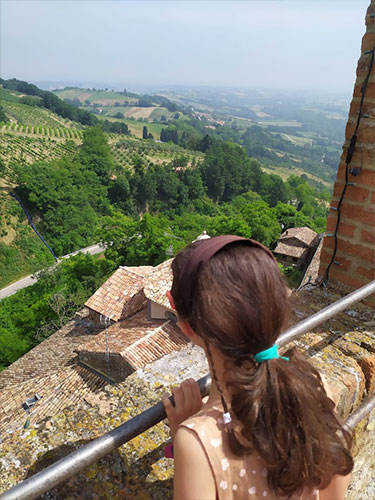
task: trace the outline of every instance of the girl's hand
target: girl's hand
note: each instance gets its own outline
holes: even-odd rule
[[[202,405],[202,401],[199,387],[196,381],[192,379],[189,379],[181,383],[180,387],[176,387],[172,388],[172,393],[174,397],[175,406],[172,405],[167,394],[163,395],[163,402],[170,426],[171,437],[173,439],[179,425],[188,418],[198,412]]]

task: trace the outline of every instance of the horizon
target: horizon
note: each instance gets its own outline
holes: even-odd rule
[[[35,83],[68,85],[72,82],[97,87],[155,92],[172,87],[197,88],[201,87],[310,93],[314,95],[323,93],[349,96],[352,92],[361,39],[365,31],[364,17],[370,0],[333,1],[292,0],[171,2],[163,1],[79,1],[2,0],[1,5],[1,78],[15,78]]]

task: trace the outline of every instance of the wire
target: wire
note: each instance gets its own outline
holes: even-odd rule
[[[336,208],[332,207],[331,208],[337,210],[337,218],[335,230],[332,236],[334,237],[334,248],[332,256],[320,285],[326,286],[329,279],[329,274],[332,264],[336,262],[335,259],[337,251],[338,243],[337,235],[341,220],[341,207],[348,186],[353,185],[349,181],[348,174],[349,176],[349,165],[351,162],[355,149],[357,138],[357,134],[362,116],[362,109],[365,96],[374,61],[375,47],[370,51],[364,52],[367,54],[371,54],[371,59],[368,72],[361,88],[361,98],[357,121],[355,129],[350,141],[345,161],[345,183],[338,204]],[[351,175],[357,176],[360,172],[360,169],[352,169]]]
[[[23,204],[19,197],[14,193],[13,192],[9,192],[10,195],[17,200],[25,214],[32,228],[37,235],[40,239],[45,245],[51,253],[57,262],[58,258],[48,244],[43,238],[37,230],[34,225],[31,218]]]

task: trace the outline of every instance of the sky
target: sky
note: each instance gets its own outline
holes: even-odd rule
[[[148,0],[1,0],[1,35],[0,72],[2,78],[16,78],[32,82],[78,82],[117,87],[135,91],[144,88],[157,90],[173,85],[198,86],[225,86],[243,88],[322,90],[351,94],[355,77],[355,69],[360,53],[360,43],[365,30],[364,17],[371,0],[209,0],[171,1]]]

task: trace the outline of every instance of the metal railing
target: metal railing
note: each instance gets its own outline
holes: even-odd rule
[[[39,472],[0,495],[0,500],[31,500],[48,491],[63,481],[119,447],[158,423],[166,417],[163,405],[160,401],[154,406],[109,432],[83,446],[79,449]],[[375,292],[375,280],[303,320],[285,331],[277,340],[277,344],[281,347],[289,343],[350,306]],[[371,410],[375,408],[375,394],[364,402],[345,422],[348,427],[353,428],[368,415]],[[208,394],[211,380],[209,375],[198,380],[202,397]]]

